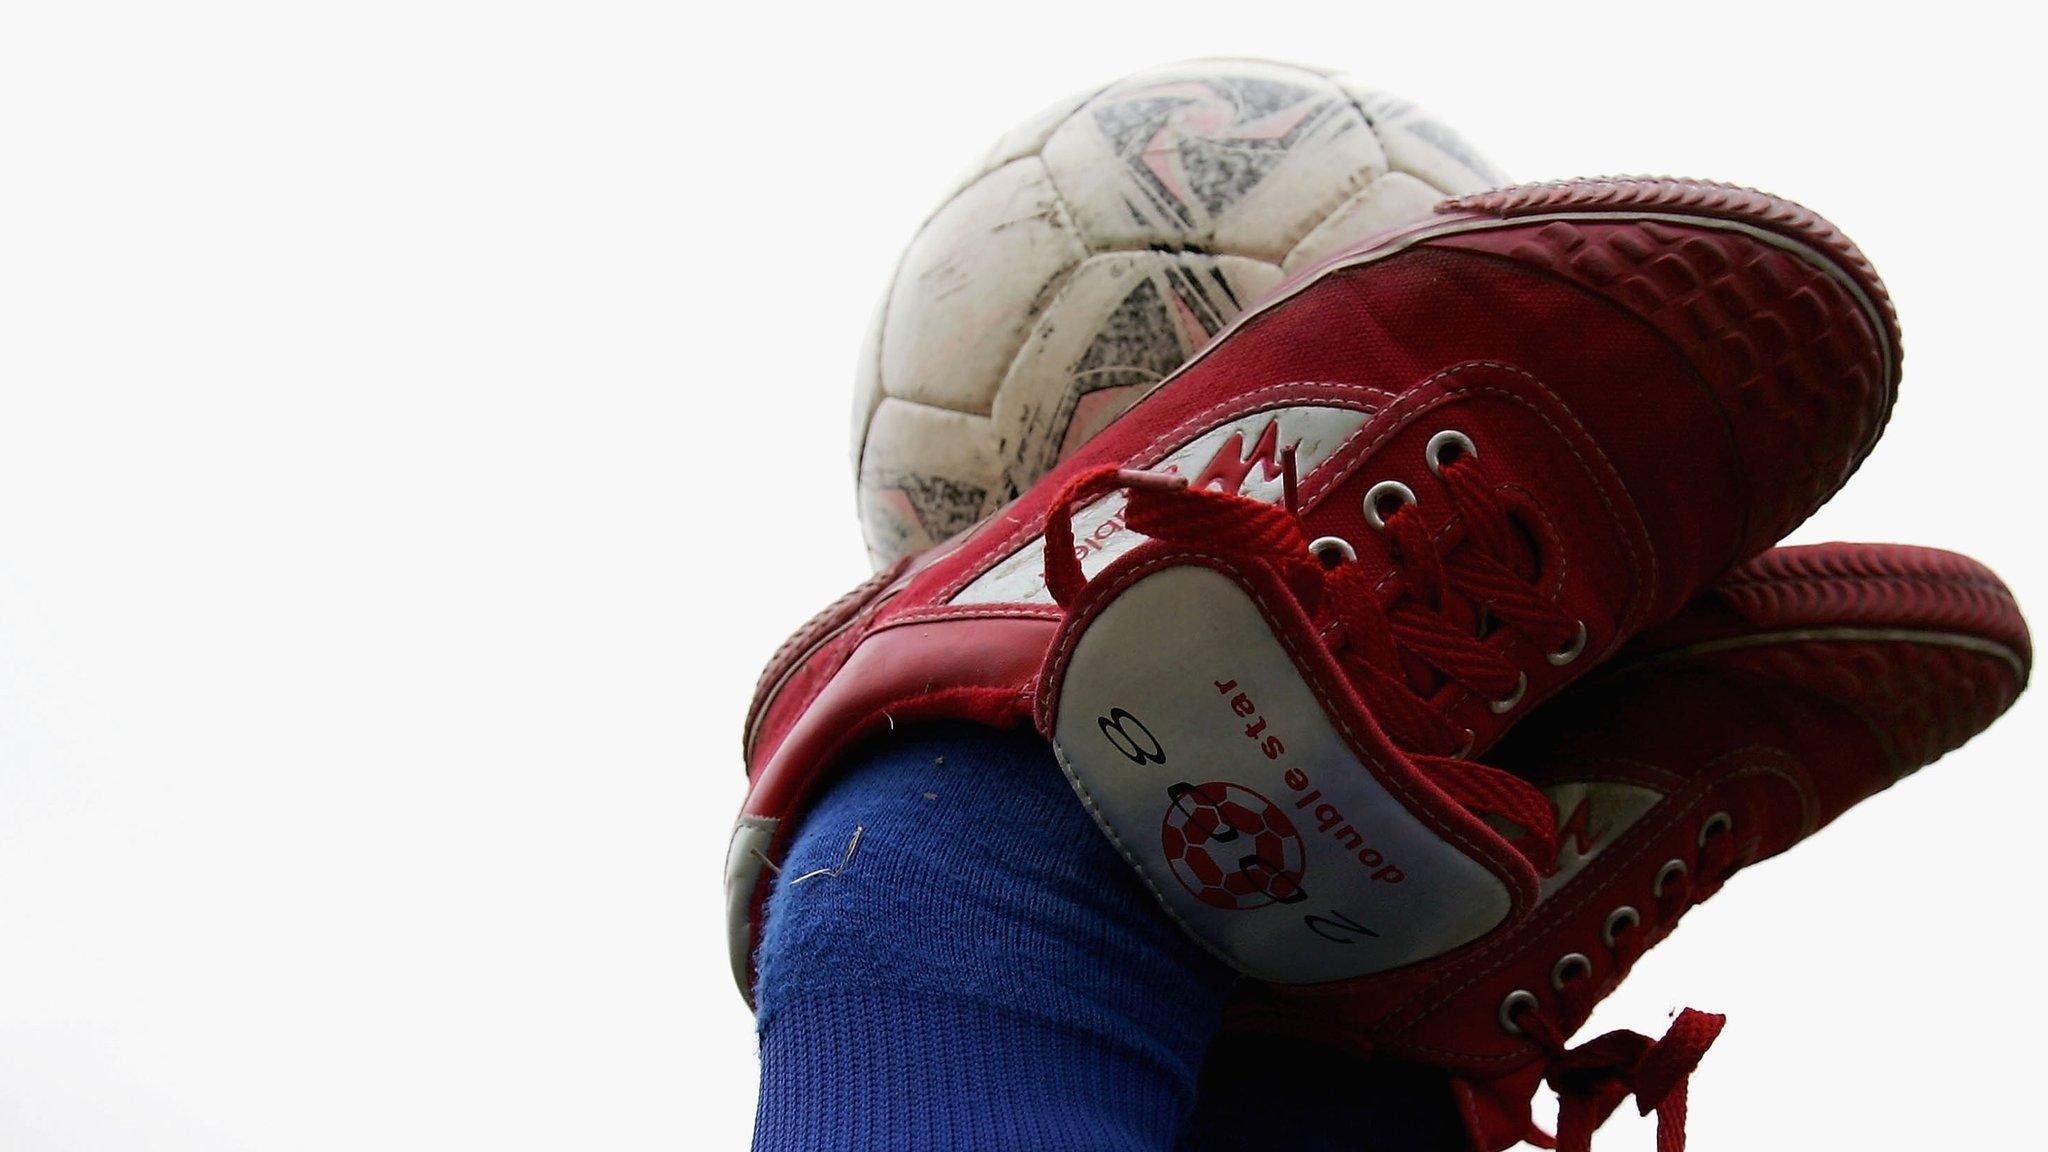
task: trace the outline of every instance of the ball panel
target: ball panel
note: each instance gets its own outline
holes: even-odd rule
[[[904,256],[860,359],[853,415],[857,496],[872,558],[879,565],[935,543],[990,513],[1101,429],[1282,276],[1364,237],[1424,217],[1440,198],[1507,182],[1447,127],[1413,105],[1337,72],[1246,59],[1213,59],[1156,68],[1050,106],[998,140],[962,187],[925,222]]]
[[[1256,260],[1163,252],[1100,254],[1084,262],[1069,277],[1004,376],[991,409],[1000,478],[995,495],[998,504],[1028,487],[1175,369],[1246,306],[1272,289],[1282,277],[1277,267]]]
[[[1039,154],[1047,140],[1058,127],[1102,89],[1075,93],[1047,107],[1015,127],[998,140],[986,158],[983,166],[984,170],[992,170],[1019,159]]]
[[[1387,158],[1348,95],[1324,77],[1304,69],[1243,60],[1179,65],[1138,74],[1112,86],[1083,106],[1051,135],[1040,154],[1093,250],[1169,246],[1221,251],[1278,262],[1327,211],[1387,168]]]
[[[1347,75],[1334,80],[1356,103],[1371,124],[1393,169],[1413,175],[1448,195],[1460,195],[1505,185],[1512,182],[1454,129],[1409,100],[1370,87]]]
[[[858,479],[858,501],[871,559],[878,568],[905,554],[922,551],[974,524],[989,511],[993,478],[986,474],[995,456],[987,418],[890,397],[883,400],[874,413]]]
[[[881,355],[882,387],[886,395],[967,413],[986,414],[1003,371],[1070,269],[1087,255],[1056,193],[1037,159],[1023,159],[1000,168],[975,181],[940,209],[913,241],[896,276],[885,315]]]
[[[860,471],[862,455],[874,414],[884,399],[881,372],[881,345],[889,293],[885,291],[874,308],[857,360],[851,424],[853,431],[850,456],[856,480]]]
[[[1286,258],[1282,269],[1289,274],[1369,236],[1406,226],[1428,218],[1446,194],[1406,172],[1391,172],[1373,181],[1340,206],[1302,240]]]

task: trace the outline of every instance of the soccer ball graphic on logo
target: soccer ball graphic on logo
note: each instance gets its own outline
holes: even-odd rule
[[[862,351],[853,416],[853,447],[863,532],[876,567],[927,548],[992,513],[1094,434],[1287,274],[1364,236],[1425,218],[1439,200],[1507,182],[1452,131],[1405,101],[1314,69],[1257,61],[1197,61],[1141,73],[1050,108],[1002,138],[966,182],[926,222],[906,250]]]
[[[1294,902],[1300,892],[1305,861],[1302,839],[1286,813],[1260,793],[1232,782],[1212,782],[1200,785],[1180,784],[1170,790],[1170,802],[1161,826],[1161,849],[1175,877],[1189,893],[1208,905],[1228,910],[1249,910],[1277,902]]]

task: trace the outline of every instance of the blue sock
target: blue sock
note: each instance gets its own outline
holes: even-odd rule
[[[897,733],[855,755],[804,819],[770,902],[756,967],[762,1078],[755,1137],[756,1152],[856,1150],[1162,1150],[1173,1148],[1195,1103],[1197,1079],[1233,976],[1173,927],[1083,810],[1040,737],[955,723]]]

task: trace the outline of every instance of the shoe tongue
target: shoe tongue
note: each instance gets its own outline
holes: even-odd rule
[[[1243,584],[1211,567],[1179,564],[1141,575],[1071,623],[1052,670],[1049,726],[1061,763],[1097,819],[1167,909],[1199,941],[1249,975],[1280,983],[1312,983],[1384,972],[1448,952],[1500,925],[1512,907],[1508,883],[1472,853],[1484,832],[1425,783],[1331,677],[1326,657],[1307,674],[1291,654],[1314,642],[1284,608],[1279,633]]]

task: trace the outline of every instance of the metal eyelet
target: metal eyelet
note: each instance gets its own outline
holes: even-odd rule
[[[1696,841],[1698,847],[1704,847],[1708,839],[1713,835],[1731,832],[1733,823],[1730,813],[1724,810],[1712,813],[1702,825]]]
[[[1463,742],[1459,749],[1451,755],[1451,759],[1462,759],[1470,755],[1476,744],[1476,734],[1472,728],[1465,728]]]
[[[1624,905],[1616,908],[1609,914],[1603,927],[1602,936],[1604,943],[1610,947],[1614,947],[1620,932],[1626,928],[1634,928],[1641,924],[1641,914],[1632,906]]]
[[[1313,540],[1308,546],[1308,551],[1320,561],[1329,563],[1326,553],[1335,552],[1345,562],[1355,562],[1357,558],[1356,549],[1347,541],[1337,536],[1324,536]]]
[[[1444,430],[1435,434],[1427,443],[1424,454],[1428,467],[1433,474],[1441,476],[1443,464],[1443,449],[1453,445],[1468,457],[1476,458],[1478,454],[1476,446],[1470,438],[1460,431]]]
[[[1560,957],[1551,970],[1550,979],[1553,989],[1562,993],[1566,982],[1591,976],[1593,970],[1592,961],[1582,953],[1573,952]]]
[[[1676,857],[1665,862],[1660,869],[1653,883],[1652,891],[1653,897],[1662,900],[1666,886],[1685,876],[1689,869],[1684,861]]]
[[[1524,989],[1516,989],[1508,994],[1500,1004],[1497,1014],[1497,1020],[1504,1031],[1511,1035],[1519,1036],[1524,1035],[1522,1028],[1514,1022],[1516,1015],[1523,1010],[1534,1011],[1540,1009],[1540,1003],[1534,994]]]
[[[1389,497],[1398,498],[1404,506],[1414,506],[1418,501],[1412,489],[1398,481],[1386,480],[1373,485],[1362,500],[1365,519],[1374,530],[1384,531],[1385,521],[1379,509],[1380,504]]]
[[[1488,707],[1495,714],[1503,714],[1515,708],[1524,698],[1529,682],[1526,672],[1519,676],[1515,686],[1509,695],[1499,700],[1489,702]]]
[[[1562,650],[1546,654],[1545,660],[1553,666],[1565,666],[1575,661],[1584,652],[1588,639],[1588,630],[1584,620],[1579,620],[1576,625],[1576,631],[1573,639]]]

